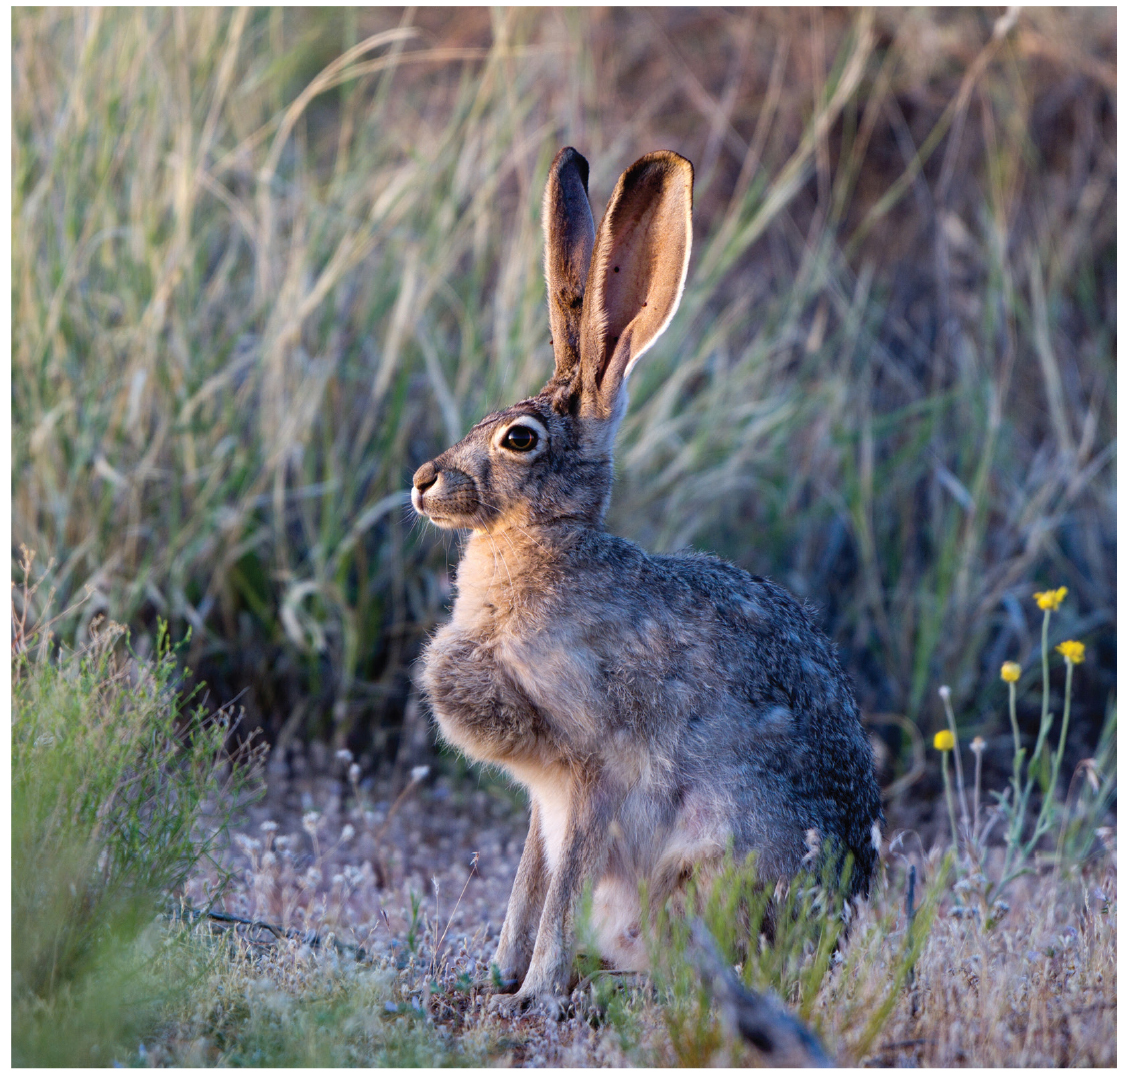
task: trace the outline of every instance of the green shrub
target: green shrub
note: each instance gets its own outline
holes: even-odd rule
[[[98,630],[84,650],[53,657],[47,637],[20,638],[13,660],[12,777],[12,988],[13,1064],[26,1066],[106,1064],[149,1023],[163,1005],[183,991],[191,975],[157,923],[168,895],[210,854],[249,769],[231,765],[223,752],[232,721],[225,711],[209,717],[201,706],[186,714],[192,695],[179,688],[176,660],[162,627],[151,663],[122,653],[126,629],[112,624]],[[203,813],[213,813],[217,827],[205,828]]]
[[[751,990],[774,993],[820,1036],[832,1060],[843,1032],[850,1027],[849,1056],[853,1062],[864,1057],[912,980],[911,973],[926,944],[947,875],[946,869],[918,902],[911,923],[899,922],[898,890],[882,879],[874,884],[874,902],[859,934],[851,935],[848,915],[857,912],[858,899],[847,905],[850,864],[848,860],[836,882],[833,861],[824,859],[822,875],[808,866],[789,882],[763,884],[757,874],[755,854],[738,864],[729,860],[699,894],[691,890],[687,913],[699,913],[722,961],[737,968],[741,981]],[[685,1067],[702,1067],[740,1058],[740,1051],[723,1031],[717,1009],[717,992],[702,980],[703,945],[699,943],[688,914],[668,906],[661,912],[651,950],[651,962],[673,1062]],[[849,1013],[843,1013],[834,990],[846,984]]]

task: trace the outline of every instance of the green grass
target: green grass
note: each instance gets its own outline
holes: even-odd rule
[[[1093,681],[1077,691],[1079,716],[1098,726],[1111,676],[1114,523],[1115,165],[1110,13],[1029,11],[995,37],[984,13],[485,12],[109,10],[16,12],[13,25],[13,538],[34,548],[61,603],[84,599],[59,631],[78,643],[96,612],[152,635],[158,617],[194,634],[189,662],[223,697],[242,692],[253,722],[384,747],[402,715],[409,663],[422,636],[443,616],[451,542],[412,525],[403,497],[412,471],[488,410],[539,389],[551,366],[541,265],[540,194],[551,153],[572,141],[590,158],[596,214],[624,165],[652,146],[675,144],[697,164],[696,249],[680,314],[634,378],[610,526],[658,550],[694,543],[775,577],[819,605],[871,709],[939,722],[933,687],[948,682],[958,705],[989,716],[980,690],[1003,657],[1036,658],[1036,631],[1014,615],[1034,587],[1067,582],[1072,634],[1090,636]]]
[[[138,1058],[138,1067],[153,1062],[191,1066],[246,1067],[464,1067],[482,1063],[489,1052],[489,1041],[445,1041],[424,1013],[399,999],[399,975],[388,969],[342,962],[334,956],[280,950],[263,952],[226,938],[221,944],[207,943],[207,936],[196,935],[188,950],[206,962],[206,975],[188,1005],[169,1015],[150,1034],[145,1056]]]

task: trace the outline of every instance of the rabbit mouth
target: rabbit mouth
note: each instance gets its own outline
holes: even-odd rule
[[[446,529],[457,529],[477,525],[475,516],[457,511],[426,506],[422,497],[416,490],[412,492],[412,503],[416,511],[437,526]]]
[[[433,489],[441,487],[441,480],[439,485],[422,490],[414,486],[411,495],[412,505],[417,513],[429,519],[437,526],[444,529],[463,529],[481,526],[482,508],[475,491],[460,485],[452,491],[441,491],[437,493]]]

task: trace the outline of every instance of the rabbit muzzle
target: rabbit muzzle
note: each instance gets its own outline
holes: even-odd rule
[[[473,479],[461,471],[451,467],[438,468],[435,462],[431,461],[422,465],[414,474],[411,501],[416,512],[429,518],[438,526],[449,528],[469,527],[476,525],[481,509],[476,486]]]

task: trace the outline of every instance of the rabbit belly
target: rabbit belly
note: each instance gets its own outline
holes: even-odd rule
[[[649,968],[645,940],[642,934],[639,889],[620,878],[607,876],[598,883],[593,892],[592,919],[595,935],[595,944],[601,956],[613,969],[627,971],[643,971]]]
[[[538,764],[509,762],[505,765],[508,773],[528,791],[531,800],[538,806],[541,835],[549,870],[553,870],[557,867],[562,850],[569,817],[569,808],[572,796],[572,780],[566,769]]]

